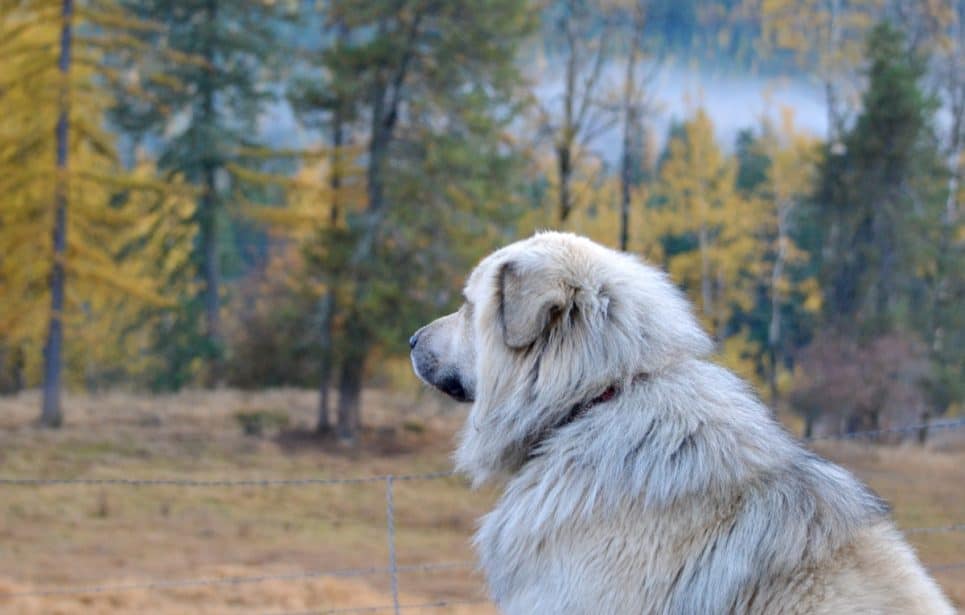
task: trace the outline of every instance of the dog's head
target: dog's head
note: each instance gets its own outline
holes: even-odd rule
[[[418,330],[410,340],[412,362],[418,377],[459,401],[475,402],[456,456],[457,465],[479,483],[495,476],[512,474],[526,461],[526,441],[567,414],[574,405],[593,398],[610,386],[628,381],[638,374],[654,372],[675,361],[710,352],[711,342],[696,322],[684,297],[659,271],[626,254],[614,251],[572,234],[549,232],[510,245],[486,257],[471,274],[464,289],[465,302],[461,309]]]

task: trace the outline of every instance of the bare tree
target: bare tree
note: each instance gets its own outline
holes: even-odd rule
[[[601,83],[610,53],[613,26],[610,13],[603,5],[592,0],[559,0],[550,3],[546,9],[546,22],[550,30],[546,35],[551,63],[558,60],[563,64],[564,71],[560,105],[558,109],[544,103],[540,107],[541,121],[545,129],[553,134],[559,189],[557,220],[564,225],[573,209],[572,181],[583,151],[600,134],[611,127],[615,120],[611,111],[600,103]]]
[[[793,407],[805,417],[804,438],[813,436],[816,422],[821,417],[836,424],[834,431],[876,430],[886,427],[882,419],[902,424],[919,419],[925,406],[922,386],[928,367],[924,349],[914,338],[900,334],[886,335],[861,344],[835,331],[827,331],[818,336],[799,356],[799,366],[802,372],[791,395]]]
[[[622,144],[620,168],[621,193],[620,214],[619,247],[626,252],[629,242],[629,221],[634,168],[639,165],[644,133],[642,121],[648,102],[647,86],[652,81],[657,64],[652,57],[648,72],[641,74],[640,65],[644,56],[643,37],[646,15],[645,0],[636,0],[628,9],[630,17],[627,21],[627,42],[624,79],[621,98],[622,134]]]

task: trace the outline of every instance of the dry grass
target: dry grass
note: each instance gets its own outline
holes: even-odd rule
[[[61,596],[13,596],[47,587],[135,583],[147,580],[262,576],[387,565],[384,483],[354,485],[250,488],[0,487],[0,613],[258,613],[390,604],[389,580],[385,574],[351,578],[321,578]],[[368,429],[361,454],[353,454],[305,435],[313,420],[315,397],[310,391],[278,391],[254,394],[225,391],[154,397],[115,394],[68,397],[66,428],[52,434],[30,426],[40,402],[34,393],[0,400],[0,473],[4,476],[80,477],[273,478],[360,476],[448,469],[452,435],[463,415],[435,399],[367,391],[365,417]],[[946,434],[928,449],[827,444],[820,451],[853,469],[894,505],[896,519],[904,527],[948,525],[965,521],[965,443],[961,435]],[[458,478],[396,484],[395,497],[399,564],[471,560],[468,542],[477,517],[493,503],[494,492],[469,492]],[[480,597],[482,581],[470,568],[401,574],[402,601],[412,604]],[[965,561],[965,532],[911,534],[924,562],[938,565]],[[290,419],[290,433],[256,438],[244,436],[234,416],[238,411],[282,411]],[[936,572],[936,576],[958,605],[965,604],[965,567]],[[491,606],[452,606],[425,612],[495,613]]]

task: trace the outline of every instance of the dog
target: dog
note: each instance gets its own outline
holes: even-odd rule
[[[486,256],[467,279],[462,308],[419,329],[409,340],[414,371],[424,382],[472,406],[455,455],[456,469],[469,475],[475,485],[492,482],[505,485],[501,499],[482,520],[474,541],[493,601],[508,615],[557,614],[669,614],[770,613],[952,614],[954,610],[893,525],[886,504],[848,472],[805,449],[783,430],[740,378],[706,359],[714,349],[682,293],[657,269],[576,235],[545,231]]]

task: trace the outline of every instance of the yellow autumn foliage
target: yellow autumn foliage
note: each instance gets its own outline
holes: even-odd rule
[[[0,103],[5,111],[0,117],[0,344],[23,351],[28,386],[39,382],[43,342],[50,317],[49,277],[53,261],[52,235],[56,184],[65,185],[67,227],[64,266],[66,271],[65,352],[67,381],[94,383],[110,369],[130,374],[146,366],[144,358],[151,318],[172,303],[177,290],[170,285],[185,267],[194,233],[191,221],[194,211],[189,191],[176,179],[159,180],[152,164],[142,160],[126,171],[119,162],[113,135],[104,128],[103,119],[112,102],[104,87],[100,61],[106,45],[124,43],[110,39],[87,40],[78,33],[71,67],[65,78],[58,69],[59,2],[45,0],[5,7],[0,23],[0,51],[4,56]],[[68,170],[57,169],[55,127],[62,102],[68,112]],[[99,2],[96,10],[81,1],[74,19],[75,32],[82,32],[86,15],[108,20],[124,18],[105,11],[109,5]]]

